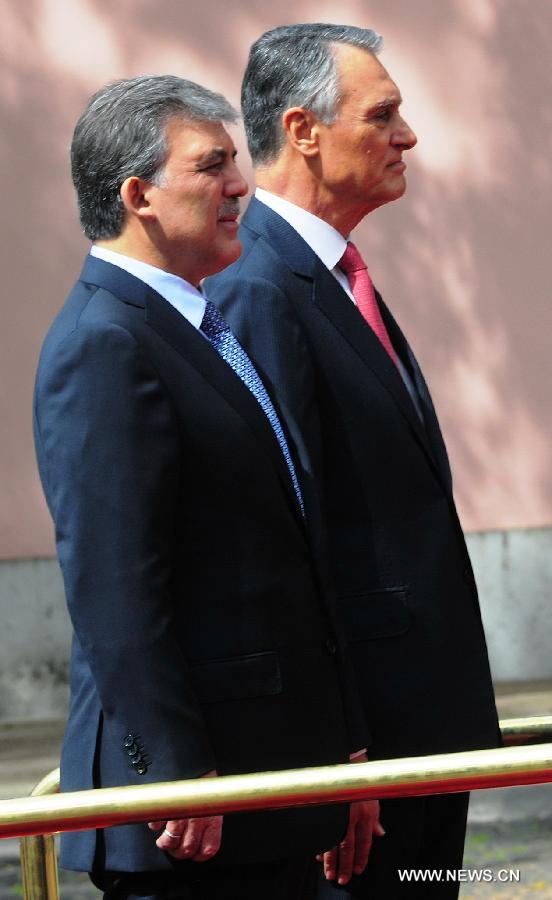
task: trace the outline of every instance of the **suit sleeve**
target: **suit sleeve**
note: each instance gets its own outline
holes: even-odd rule
[[[336,606],[333,579],[329,568],[325,546],[326,538],[323,520],[324,501],[320,487],[323,482],[321,434],[317,401],[316,374],[308,344],[302,326],[283,291],[265,278],[248,276],[241,267],[234,278],[226,272],[206,282],[206,294],[220,309],[224,317],[252,358],[272,399],[280,413],[291,440],[291,447],[304,498],[311,543],[325,591],[326,608],[340,648],[339,661],[343,692],[343,700],[349,734],[350,752],[355,752],[367,747],[371,740],[361,703],[347,643]]]
[[[171,585],[178,511],[184,479],[192,474],[184,470],[183,438],[168,392],[132,336],[118,325],[83,325],[69,335],[41,365],[37,382],[35,424],[42,479],[56,528],[56,540],[71,619],[104,714],[104,724],[121,748],[126,734],[138,734],[150,763],[147,780],[157,781],[201,775],[216,766],[203,719],[187,674],[186,662],[174,633],[173,604],[187,602],[186,596],[174,596]]]

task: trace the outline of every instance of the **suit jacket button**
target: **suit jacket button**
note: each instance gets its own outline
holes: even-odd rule
[[[130,757],[137,756],[139,753],[139,749],[136,743],[134,742],[127,748],[127,752]]]
[[[145,763],[141,760],[135,760],[132,764],[135,770],[138,775],[144,775],[147,771],[147,767]]]
[[[128,734],[124,740],[123,745],[125,749],[131,747],[135,742],[135,738],[133,734]]]
[[[326,640],[325,645],[327,652],[331,655],[335,655],[337,651],[337,642],[331,637]]]

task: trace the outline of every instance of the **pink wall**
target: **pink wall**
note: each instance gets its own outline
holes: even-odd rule
[[[552,10],[551,0],[344,0],[338,3],[291,0],[200,4],[169,0],[7,0],[0,29],[3,202],[2,269],[3,273],[0,400],[0,558],[52,554],[51,528],[35,469],[31,432],[31,395],[36,360],[44,332],[79,270],[87,246],[79,231],[68,171],[67,152],[73,126],[90,93],[108,80],[148,72],[173,72],[199,81],[238,102],[240,78],[250,42],[267,28],[288,22],[323,20],[371,26],[384,33],[386,47],[381,58],[403,90],[405,115],[418,133],[419,145],[410,155],[408,194],[404,199],[373,214],[356,235],[377,282],[413,342],[431,384],[450,449],[462,518],[467,528],[501,528],[552,524],[550,380],[552,316],[548,278],[552,136],[551,78]],[[250,176],[244,141],[238,136],[242,166]]]

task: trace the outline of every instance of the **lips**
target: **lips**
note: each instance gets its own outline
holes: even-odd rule
[[[404,172],[406,168],[406,163],[400,159],[399,159],[394,162],[388,164],[387,168],[391,169],[398,172]]]

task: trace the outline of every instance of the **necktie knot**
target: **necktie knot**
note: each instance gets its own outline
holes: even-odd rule
[[[368,269],[360,253],[354,243],[348,241],[345,251],[339,262],[340,268],[347,274]]]
[[[205,309],[201,324],[199,329],[211,340],[216,339],[225,332],[230,330],[228,326],[217,307],[211,301],[207,300]]]

